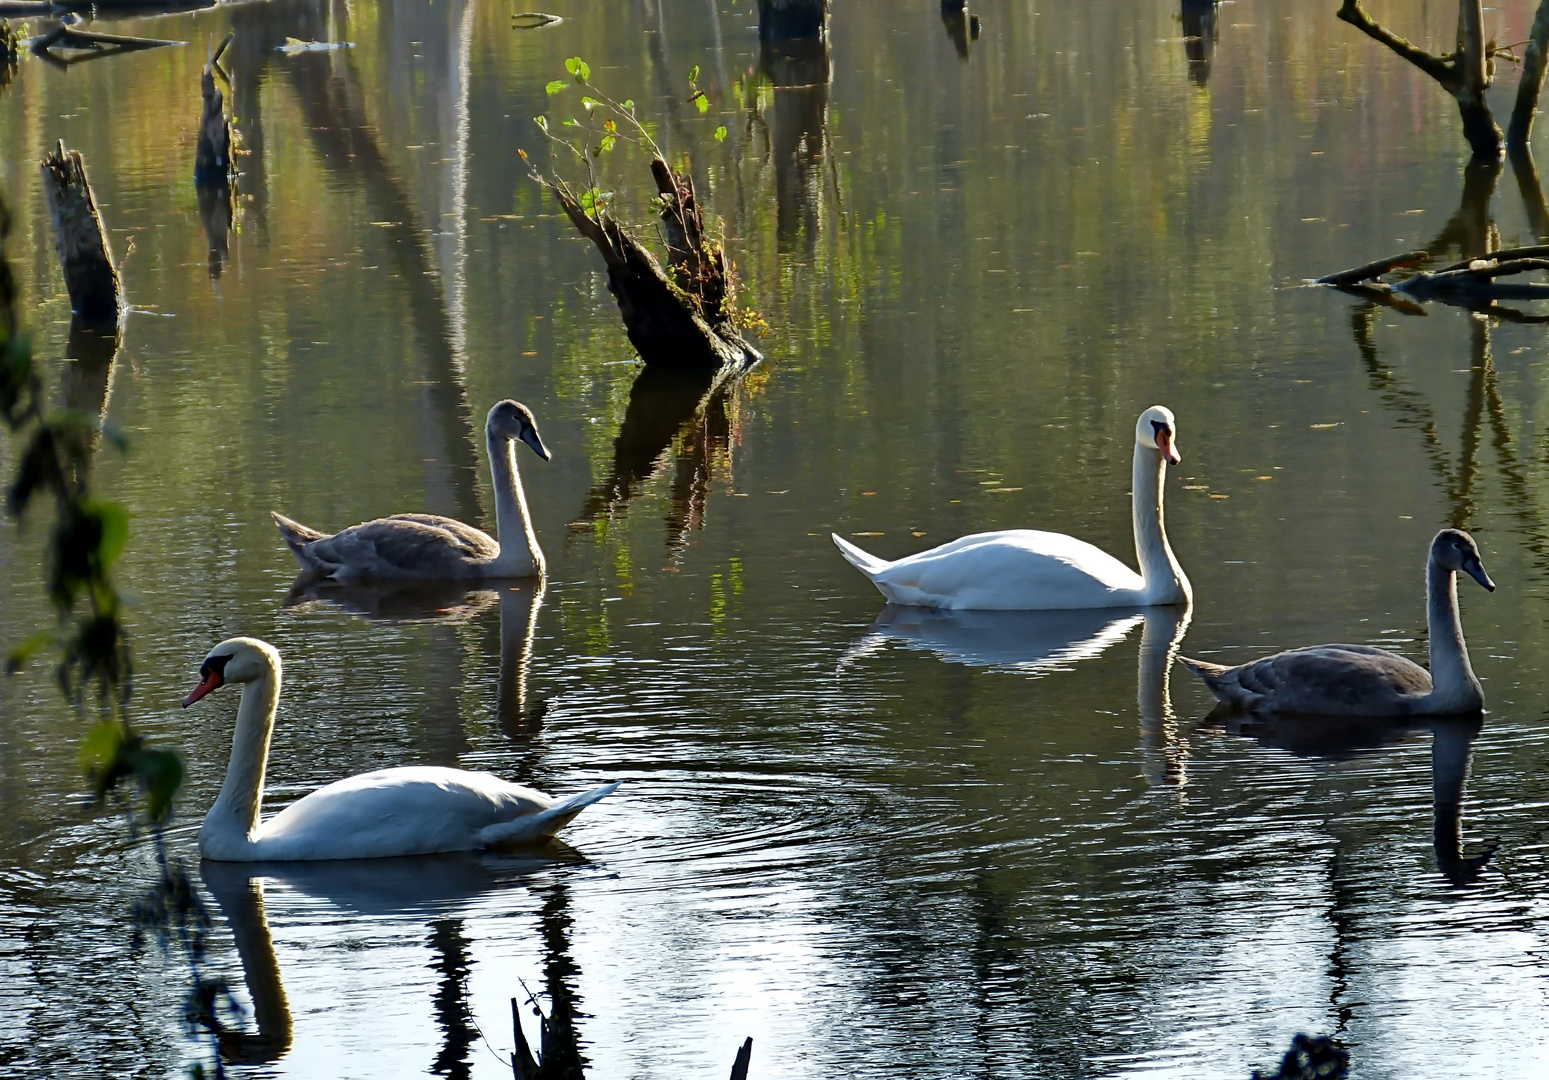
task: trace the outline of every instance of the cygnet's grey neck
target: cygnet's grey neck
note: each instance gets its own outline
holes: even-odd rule
[[[1430,670],[1433,685],[1428,710],[1433,713],[1461,713],[1479,711],[1483,706],[1482,687],[1472,670],[1463,636],[1456,593],[1456,572],[1439,564],[1433,552],[1427,566],[1427,612]]]
[[[1138,566],[1145,583],[1145,604],[1178,604],[1192,601],[1191,587],[1169,545],[1165,534],[1163,506],[1163,483],[1166,465],[1161,452],[1136,440],[1132,473],[1132,516]]]
[[[497,540],[500,544],[500,553],[496,561],[496,576],[515,577],[542,576],[545,568],[544,559],[531,524],[515,456],[516,441],[487,428],[486,437],[496,503]]]

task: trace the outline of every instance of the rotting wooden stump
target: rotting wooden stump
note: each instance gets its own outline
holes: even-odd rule
[[[196,185],[229,186],[235,174],[231,154],[231,128],[224,111],[224,96],[215,81],[215,71],[220,57],[231,40],[229,34],[204,68],[201,76],[202,112],[196,150],[194,177]]]
[[[669,252],[670,280],[654,256],[612,217],[601,209],[589,214],[564,188],[549,185],[575,227],[596,246],[607,264],[609,289],[615,298],[631,341],[644,363],[686,371],[713,372],[728,367],[745,370],[763,357],[735,331],[727,305],[728,275],[721,250],[704,238],[702,217],[690,179],[677,174],[659,158],[651,166],[662,197],[660,219]]]
[[[781,39],[822,38],[826,34],[828,18],[829,0],[758,0],[759,22],[759,37],[764,40]]]
[[[120,317],[122,306],[122,284],[113,262],[110,245],[92,193],[81,154],[67,149],[60,139],[55,150],[41,162],[44,192],[54,231],[55,243],[72,309],[76,316],[88,322],[114,322]]]

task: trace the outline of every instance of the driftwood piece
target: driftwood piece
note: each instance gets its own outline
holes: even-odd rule
[[[749,1036],[739,1049],[735,1059],[730,1076],[730,1080],[747,1080],[751,1057],[753,1040]]]
[[[759,24],[759,37],[764,40],[820,38],[826,36],[829,4],[827,0],[758,0]]]
[[[34,54],[58,66],[67,66],[71,64],[132,51],[171,46],[181,46],[187,42],[172,40],[144,38],[80,31],[61,25],[43,36],[32,39],[29,46]],[[72,55],[60,55],[60,51],[68,51]]]
[[[1353,285],[1378,277],[1395,269],[1414,267],[1424,262],[1429,256],[1428,251],[1418,250],[1388,257],[1360,266],[1318,278],[1315,283],[1339,287]]]
[[[87,177],[83,159],[79,152],[68,150],[60,139],[55,150],[41,164],[44,192],[53,226],[56,246],[73,312],[86,322],[113,322],[119,318],[122,306],[122,285],[112,258],[111,248]]]
[[[1434,272],[1438,274],[1467,269],[1475,263],[1485,260],[1491,261],[1532,259],[1549,257],[1549,245],[1536,245],[1524,247],[1501,249],[1484,256],[1477,256],[1457,262],[1441,268]]]
[[[1468,301],[1503,299],[1549,299],[1549,284],[1500,284],[1495,280],[1500,277],[1549,269],[1549,258],[1510,258],[1503,260],[1492,257],[1473,260],[1468,264],[1433,273],[1418,273],[1394,287],[1412,296],[1444,298],[1461,297]]]
[[[725,367],[748,368],[762,358],[729,324],[724,307],[726,280],[721,254],[704,243],[702,221],[690,183],[658,160],[652,167],[661,184],[661,170],[666,170],[667,200],[662,213],[675,281],[670,281],[653,255],[604,210],[590,215],[562,186],[549,185],[573,225],[596,246],[607,264],[609,290],[613,293],[631,341],[644,363],[688,371],[715,371]]]

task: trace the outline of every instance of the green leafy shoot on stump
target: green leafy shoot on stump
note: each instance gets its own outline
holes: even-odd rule
[[[623,141],[639,148],[651,158],[666,161],[666,156],[639,117],[633,99],[615,100],[598,91],[592,83],[590,66],[579,56],[566,59],[565,69],[571,78],[550,80],[545,87],[547,94],[554,97],[580,86],[580,114],[562,119],[556,132],[543,114],[533,120],[550,142],[550,171],[541,172],[523,148],[517,151],[536,182],[557,192],[580,207],[598,225],[618,218],[616,191],[605,188],[597,173],[596,162]],[[724,296],[717,295],[712,305],[722,317],[739,329],[767,330],[767,324],[754,309],[737,304],[740,287],[735,279],[735,267],[726,260]],[[713,102],[698,84],[700,69],[696,64],[688,73],[689,103],[703,116],[709,113]],[[561,148],[581,165],[582,179],[567,180],[560,168]],[[704,237],[706,247],[720,259],[724,259],[724,223],[717,220],[719,237]],[[703,309],[703,299],[674,285],[673,290],[680,300]],[[718,124],[710,134],[716,143],[724,143],[728,134],[725,124]],[[653,210],[665,210],[672,198],[662,194],[652,199]],[[648,226],[622,226],[637,237],[648,232]],[[686,165],[681,163],[676,172],[686,172]]]

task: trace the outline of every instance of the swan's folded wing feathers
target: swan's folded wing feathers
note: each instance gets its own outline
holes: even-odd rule
[[[406,767],[355,775],[313,792],[262,823],[257,837],[266,858],[352,858],[476,849],[483,846],[478,834],[493,824],[545,811],[554,801],[540,793],[508,783],[491,774],[432,767]],[[327,837],[338,853],[317,848],[318,837]],[[293,839],[299,850],[287,850]]]
[[[1401,697],[1425,695],[1431,690],[1431,678],[1423,668],[1395,654],[1371,646],[1331,644],[1283,652],[1230,670],[1231,678],[1241,689],[1280,710],[1311,713],[1363,713]]]
[[[367,576],[424,576],[429,568],[453,577],[470,562],[493,558],[499,555],[499,546],[485,534],[458,523],[455,530],[447,527],[449,520],[425,515],[400,515],[364,523],[342,531],[313,545],[312,550],[320,559],[338,566],[350,567]]]
[[[942,606],[988,608],[1005,606],[1005,598],[1039,597],[1039,606],[1051,609],[1105,606],[1094,602],[1094,590],[1105,589],[1113,594],[1115,603],[1132,602],[1145,585],[1137,573],[1094,545],[1060,534],[1025,529],[971,535],[892,564],[875,579],[880,583],[911,587],[928,596],[943,598]]]

